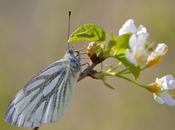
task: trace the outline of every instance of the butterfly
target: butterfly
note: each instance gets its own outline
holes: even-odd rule
[[[80,61],[80,56],[79,52],[74,50],[70,48],[66,52],[65,56],[61,59],[49,65],[49,66],[42,70],[31,79],[16,95],[9,104],[8,109],[5,115],[5,120],[9,123],[13,125],[15,125],[19,127],[28,127],[30,128],[39,127],[41,124],[46,123],[54,122],[62,116],[67,109],[70,100],[75,86],[80,73],[81,68]]]

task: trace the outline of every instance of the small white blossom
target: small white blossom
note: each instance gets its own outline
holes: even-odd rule
[[[145,63],[149,66],[151,66],[159,62],[163,56],[167,53],[168,49],[168,46],[164,43],[159,43],[154,51],[148,56],[147,63]]]
[[[141,25],[137,28],[135,24],[134,25],[134,20],[130,19],[128,20],[127,20],[119,31],[119,35],[125,34],[128,33],[132,33],[132,34],[129,40],[129,45],[130,49],[126,50],[126,56],[128,60],[129,61],[133,64],[137,65],[141,63],[144,59],[145,60],[148,54],[147,55],[147,51],[146,47],[147,41],[149,34],[147,33],[147,29],[142,25]]]
[[[153,89],[158,91],[154,91],[153,93],[153,97],[155,101],[161,104],[165,104],[164,103],[170,106],[174,106],[175,105],[175,101],[173,92],[175,92],[175,78],[171,75],[167,75],[159,79],[157,78],[155,82],[156,84],[157,85],[153,87],[156,87],[160,89]]]

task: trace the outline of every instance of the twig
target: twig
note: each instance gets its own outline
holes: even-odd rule
[[[94,63],[89,64],[91,65],[89,66],[85,69],[85,70],[81,72],[79,77],[77,81],[78,82],[85,78],[89,76],[93,78],[96,78],[93,76],[96,72],[94,69],[94,67],[98,65],[98,64],[102,62],[101,60],[100,62],[98,61]],[[39,130],[39,127],[34,127],[33,130]]]
[[[36,127],[32,130],[39,130],[39,127]]]
[[[81,72],[79,77],[77,81],[78,82],[83,79],[89,76],[93,78],[93,76],[96,71],[92,69],[98,64],[100,63],[91,63],[90,66],[89,66],[82,72]]]

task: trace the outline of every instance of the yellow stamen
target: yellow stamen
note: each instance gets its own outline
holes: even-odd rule
[[[155,83],[150,84],[148,88],[149,91],[153,93],[159,93],[161,90],[157,83],[153,82]]]

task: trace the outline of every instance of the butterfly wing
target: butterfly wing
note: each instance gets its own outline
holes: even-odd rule
[[[28,127],[36,127],[43,123],[47,123],[56,121],[66,110],[70,99],[72,94],[73,88],[76,82],[78,77],[78,73],[71,71],[70,63],[65,59],[62,59],[50,65],[45,69],[40,72],[31,79],[24,88],[20,90],[11,102],[8,107],[8,108],[7,112],[5,116],[5,120],[11,124],[19,126]]]

